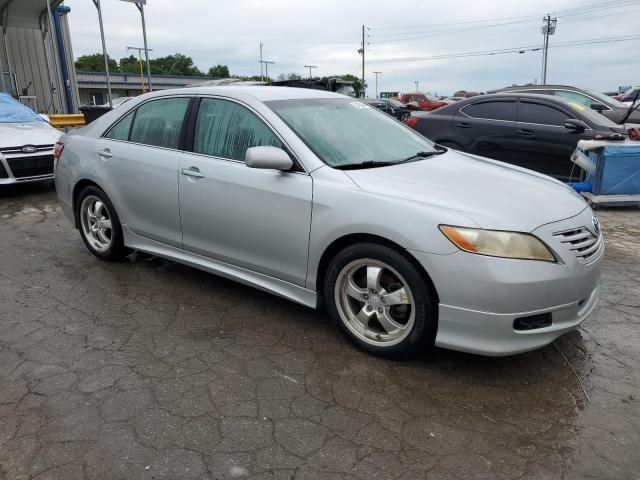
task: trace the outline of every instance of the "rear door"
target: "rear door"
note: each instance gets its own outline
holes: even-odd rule
[[[575,148],[578,140],[592,137],[592,132],[589,128],[584,133],[564,128],[564,122],[568,119],[572,119],[576,116],[567,109],[553,103],[538,99],[526,98],[520,98],[519,105],[513,163],[560,179],[567,180],[572,177],[577,177],[579,170],[570,159],[571,154]]]
[[[180,154],[179,144],[190,97],[175,97],[154,99],[144,103],[123,117],[97,141],[94,156],[94,163],[97,174],[114,205],[124,226],[135,234],[173,246],[181,247],[178,193],[178,170]]]
[[[511,163],[515,131],[516,107],[516,97],[512,98],[481,100],[467,104],[459,109],[453,119],[453,126],[457,143],[461,145],[465,151],[478,155]]]

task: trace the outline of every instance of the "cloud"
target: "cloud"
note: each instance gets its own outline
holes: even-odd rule
[[[396,63],[372,63],[381,59],[435,55],[541,44],[542,13],[571,9],[585,6],[578,0],[545,0],[473,2],[458,0],[436,5],[432,2],[365,0],[350,1],[238,0],[227,2],[208,0],[149,0],[145,10],[152,58],[178,52],[190,55],[202,71],[218,63],[227,64],[232,73],[243,75],[259,74],[258,54],[260,41],[264,42],[264,58],[276,62],[269,70],[274,74],[293,72],[306,75],[305,64],[319,65],[313,74],[351,73],[360,76],[361,58],[357,51],[360,47],[362,23],[367,24],[367,82],[371,88],[374,82],[373,70],[383,71],[379,79],[379,90],[413,91],[418,79],[421,90],[449,94],[459,89],[483,90],[540,79],[541,52]],[[637,71],[632,53],[640,41],[594,45],[569,48],[551,48],[549,56],[549,82],[572,84],[602,90],[614,89],[623,84],[637,83]],[[551,37],[551,44],[575,40],[634,34],[637,26],[628,17],[636,18],[639,5],[627,4],[609,10],[559,17],[556,35]],[[116,0],[101,0],[108,52],[115,59],[127,56],[126,46],[142,46],[140,16],[134,5]],[[97,13],[92,3],[85,0],[66,0],[75,56],[101,51]],[[478,20],[519,17],[517,21],[495,21],[506,24],[490,28],[475,28]],[[404,25],[416,28],[393,28]]]

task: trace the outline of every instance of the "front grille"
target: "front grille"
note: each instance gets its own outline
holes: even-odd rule
[[[559,232],[554,234],[570,251],[574,253],[577,258],[584,263],[588,263],[592,260],[596,258],[603,245],[603,238],[601,234],[595,235],[585,227]]]
[[[25,146],[13,146],[7,147],[0,148],[0,153],[9,154],[23,154],[22,148]],[[35,147],[36,147],[37,151],[41,151],[52,150],[55,146],[51,144],[47,144],[45,145],[29,145]]]
[[[54,158],[53,155],[42,155],[40,156],[16,157],[7,159],[7,162],[12,173],[15,178],[22,178],[47,175],[53,175]]]
[[[0,162],[0,179],[4,179],[8,178],[8,174],[2,162]]]

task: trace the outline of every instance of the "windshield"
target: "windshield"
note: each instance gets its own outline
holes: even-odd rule
[[[585,117],[592,126],[598,126],[603,127],[614,128],[621,127],[615,123],[605,116],[601,114],[582,104],[575,101],[568,101],[567,103],[573,110],[578,112],[584,117]]]
[[[588,94],[597,99],[606,105],[613,108],[628,108],[628,106],[621,102],[609,96],[602,93],[590,90],[587,90]]]
[[[334,167],[374,162],[379,163],[399,162],[420,152],[435,152],[433,143],[384,113],[360,101],[350,99],[326,98],[318,99],[288,100],[265,102],[307,145],[324,163]]]

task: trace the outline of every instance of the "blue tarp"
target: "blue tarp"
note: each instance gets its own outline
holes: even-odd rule
[[[596,169],[595,174],[591,179],[593,183],[593,194],[598,195],[640,195],[640,142],[632,142],[620,145],[605,146],[589,152],[589,156],[596,161]]]
[[[44,120],[40,116],[5,92],[0,92],[0,123],[15,123],[38,122],[43,122]]]

